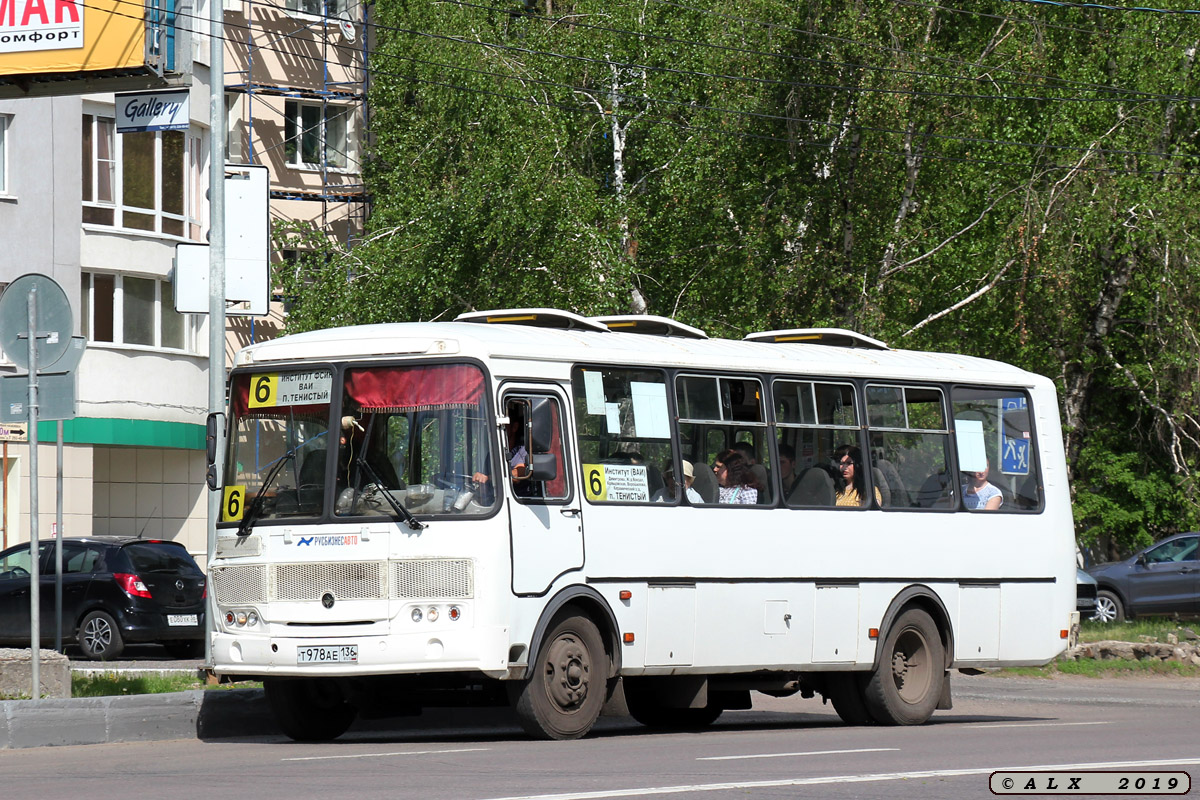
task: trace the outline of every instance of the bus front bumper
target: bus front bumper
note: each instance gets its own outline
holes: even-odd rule
[[[456,671],[477,671],[489,677],[498,678],[507,676],[509,639],[507,627],[496,627],[372,636],[287,637],[218,632],[213,641],[213,669],[218,674],[254,676],[354,676]]]

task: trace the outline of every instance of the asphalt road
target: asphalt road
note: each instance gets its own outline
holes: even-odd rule
[[[937,713],[930,724],[916,728],[845,727],[821,701],[757,697],[754,710],[728,713],[704,733],[650,734],[629,720],[605,719],[590,738],[573,742],[535,742],[523,738],[509,713],[500,711],[435,712],[387,730],[357,729],[333,744],[296,744],[279,737],[116,744],[0,752],[0,785],[4,798],[36,798],[221,797],[278,800],[302,798],[420,798],[424,800],[564,799],[587,800],[657,796],[719,800],[763,800],[804,797],[954,799],[992,796],[987,783],[993,770],[1055,766],[1064,769],[1182,770],[1200,777],[1200,738],[1193,732],[1200,699],[1200,680],[1136,679],[1127,680],[972,678],[955,676],[955,709]]]

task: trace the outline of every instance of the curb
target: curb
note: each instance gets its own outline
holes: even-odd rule
[[[266,735],[279,734],[261,689],[232,689],[228,690],[194,690],[174,693],[86,698],[0,701],[0,750],[38,747]]]

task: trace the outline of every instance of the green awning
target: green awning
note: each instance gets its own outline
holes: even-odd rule
[[[198,424],[158,421],[97,418],[77,418],[63,422],[64,443],[148,447],[205,450],[206,427]],[[57,441],[57,421],[45,421],[38,424],[38,437],[40,442],[49,443]]]

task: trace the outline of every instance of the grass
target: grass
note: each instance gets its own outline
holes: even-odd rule
[[[1200,677],[1200,666],[1175,661],[1114,659],[1084,659],[1074,660],[1060,659],[1041,667],[1005,668],[1000,674],[1021,677],[1053,678],[1058,675],[1069,675],[1096,678],[1141,676]],[[1148,618],[1120,623],[1101,623],[1089,620],[1082,621],[1079,639],[1081,643],[1108,641],[1140,642],[1147,641],[1168,642],[1168,634],[1174,634],[1182,642],[1189,641],[1184,630],[1200,632],[1200,622],[1183,622],[1170,618]]]
[[[90,675],[72,675],[72,697],[91,697],[179,692],[197,689],[220,689],[235,688],[234,684],[209,685],[199,676],[174,674],[162,675],[124,676],[114,673]],[[237,683],[236,688],[261,688],[261,683]]]
[[[1200,635],[1200,621],[1180,622],[1170,618],[1149,618],[1121,623],[1101,623],[1086,619],[1081,623],[1080,642],[1094,642],[1108,640],[1135,642],[1144,641],[1144,637],[1150,637],[1161,642],[1167,642],[1167,634],[1175,634],[1182,641],[1188,640],[1184,633],[1185,629],[1193,631]]]

